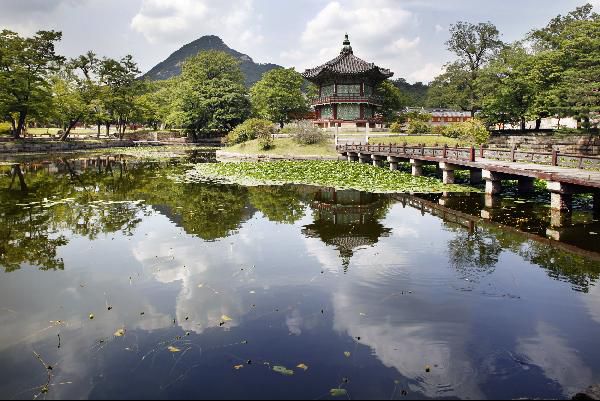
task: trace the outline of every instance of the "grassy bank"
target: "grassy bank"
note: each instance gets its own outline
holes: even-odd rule
[[[442,146],[446,145],[453,147],[457,145],[462,146],[470,146],[472,145],[458,139],[434,136],[398,136],[396,137],[370,137],[369,142],[372,144],[401,144],[407,143],[408,146],[417,146],[423,144],[426,146]]]
[[[241,144],[225,148],[223,149],[228,152],[243,154],[254,155],[287,156],[337,156],[333,142],[327,141],[321,144],[313,145],[300,145],[289,138],[274,139],[274,147],[267,151],[261,150],[257,139]]]
[[[477,190],[470,187],[458,185],[445,185],[437,179],[425,177],[414,177],[409,174],[363,164],[335,161],[283,161],[270,163],[258,162],[231,163],[211,164],[199,164],[186,173],[184,180],[188,182],[214,182],[231,183],[248,186],[301,184],[380,193],[428,193],[451,192],[472,192]]]

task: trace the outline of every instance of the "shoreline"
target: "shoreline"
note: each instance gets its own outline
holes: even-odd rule
[[[217,150],[216,152],[217,160],[222,159],[225,161],[298,161],[336,161],[341,160],[339,156],[327,156],[305,155],[288,155],[266,154],[253,154],[230,152],[221,150]]]

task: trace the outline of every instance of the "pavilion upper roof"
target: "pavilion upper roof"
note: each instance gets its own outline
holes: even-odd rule
[[[369,63],[355,56],[347,34],[341,54],[337,57],[321,66],[311,69],[306,70],[303,76],[310,81],[319,81],[324,77],[328,75],[368,75],[373,79],[382,81],[395,75],[388,69],[380,68],[373,63]]]

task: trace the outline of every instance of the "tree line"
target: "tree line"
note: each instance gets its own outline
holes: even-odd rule
[[[504,43],[496,26],[490,23],[475,24],[460,22],[451,27],[451,38],[447,43],[448,49],[458,56],[456,60],[447,64],[444,72],[431,83],[427,102],[429,107],[450,108],[468,111],[484,120],[490,126],[515,125],[525,130],[527,121],[536,121],[536,128],[539,129],[543,118],[552,117],[561,118],[572,117],[581,122],[582,127],[588,129],[592,127],[592,120],[600,110],[600,15],[594,12],[592,4],[587,4],[565,15],[560,15],[553,19],[543,28],[531,31],[521,40],[511,43]]]

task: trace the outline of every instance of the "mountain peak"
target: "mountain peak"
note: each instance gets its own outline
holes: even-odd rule
[[[144,78],[152,80],[165,80],[180,75],[183,63],[188,58],[196,55],[201,52],[211,50],[222,51],[240,60],[240,67],[246,78],[246,85],[250,86],[259,81],[264,73],[273,69],[282,67],[274,64],[256,64],[251,57],[247,55],[230,48],[219,36],[211,35],[207,35],[187,44],[172,54],[164,61],[160,63],[143,76]]]

